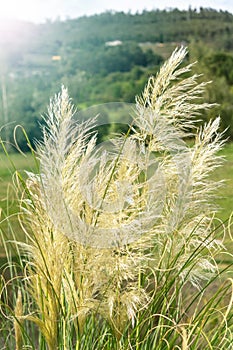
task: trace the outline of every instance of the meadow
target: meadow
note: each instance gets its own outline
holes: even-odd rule
[[[233,143],[227,143],[224,148],[219,154],[222,156],[224,160],[222,166],[213,173],[213,178],[217,180],[225,180],[222,187],[217,194],[218,198],[217,197],[217,202],[219,205],[219,211],[217,215],[221,220],[226,221],[229,217],[233,210]]]
[[[25,239],[23,233],[18,221],[18,214],[20,210],[19,205],[20,194],[17,189],[16,180],[16,175],[17,171],[24,175],[25,175],[25,171],[31,171],[35,170],[35,166],[32,155],[29,153],[27,154],[13,153],[8,156],[2,151],[0,154],[0,194],[1,221],[1,227],[3,234],[6,238],[6,240],[10,240],[13,238],[12,234],[16,235],[17,239],[21,240]],[[1,243],[0,250],[0,256],[4,258],[5,252]]]

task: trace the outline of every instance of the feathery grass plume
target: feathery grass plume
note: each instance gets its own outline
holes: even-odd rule
[[[117,138],[113,143],[113,150],[109,153],[102,147],[96,147],[95,119],[80,123],[74,121],[74,110],[65,87],[51,102],[43,131],[43,142],[38,145],[37,154],[41,168],[39,175],[28,173],[27,192],[28,197],[23,203],[29,226],[27,250],[30,256],[27,272],[29,291],[36,305],[36,313],[27,317],[38,325],[50,349],[56,349],[61,339],[65,340],[70,328],[70,322],[74,323],[76,344],[80,344],[90,313],[98,320],[99,315],[108,320],[119,347],[126,331],[132,331],[129,340],[135,339],[139,348],[146,320],[149,328],[146,338],[153,348],[161,349],[174,330],[176,335],[170,337],[176,347],[178,338],[183,340],[183,348],[187,347],[191,334],[198,338],[198,327],[190,331],[186,324],[180,325],[184,310],[182,290],[190,283],[200,289],[202,281],[209,278],[217,269],[214,255],[222,248],[221,242],[215,239],[212,218],[215,208],[211,201],[214,190],[220,184],[209,181],[209,175],[219,163],[220,159],[216,154],[223,144],[218,130],[220,119],[213,120],[197,130],[195,119],[201,110],[212,106],[199,101],[206,84],[197,82],[197,75],[181,79],[183,74],[190,73],[192,64],[179,68],[187,53],[185,48],[176,49],[155,78],[151,77],[141,96],[136,98],[136,112],[130,132]],[[193,146],[187,146],[184,138],[196,135]]]
[[[209,235],[213,228],[211,224],[212,217],[216,209],[211,203],[211,196],[220,183],[210,181],[208,176],[219,164],[220,158],[216,155],[223,145],[222,136],[218,132],[220,118],[210,122],[196,132],[196,139],[193,146],[188,147],[184,141],[186,136],[194,136],[193,131],[197,129],[193,118],[198,115],[201,109],[211,108],[210,104],[200,103],[200,98],[206,83],[198,83],[196,75],[180,80],[182,74],[190,72],[193,64],[177,69],[187,54],[186,48],[181,48],[174,51],[170,58],[161,69],[156,78],[151,77],[141,97],[136,98],[137,115],[134,121],[138,128],[134,136],[141,142],[147,140],[146,154],[149,159],[154,152],[159,152],[161,160],[161,166],[164,172],[166,197],[161,219],[153,228],[155,255],[155,268],[166,269],[175,258],[174,270],[180,270],[180,277],[185,276],[185,271],[181,268],[200,244],[204,245],[203,254],[197,256],[195,266],[189,274],[189,279],[198,286],[198,281],[208,276],[208,272],[216,271],[216,265],[212,254],[216,253],[222,244]],[[177,260],[179,251],[185,244],[185,249]]]
[[[28,289],[38,308],[38,317],[36,314],[27,316],[26,319],[33,321],[39,326],[40,330],[47,342],[49,349],[57,349],[58,331],[59,321],[64,311],[62,288],[62,282],[64,266],[68,258],[69,250],[69,245],[67,237],[55,229],[47,213],[45,204],[42,200],[38,185],[38,178],[30,173],[30,180],[27,181],[27,190],[30,191],[30,200],[25,203],[27,206],[26,210],[28,222],[30,226],[30,233],[28,233],[28,244],[24,244],[24,249],[26,249],[29,256],[30,263],[27,268],[27,276],[29,284]]]
[[[96,158],[96,153],[94,149],[96,139],[95,135],[88,141],[90,122],[72,129],[72,113],[67,113],[70,119],[64,115],[64,120],[53,117],[57,110],[61,111],[63,107],[57,107],[58,102],[63,106],[67,100],[67,106],[64,110],[69,110],[69,101],[67,91],[63,89],[60,98],[56,98],[49,111],[53,111],[51,120],[56,120],[56,125],[51,126],[52,134],[50,138],[50,131],[44,130],[45,142],[38,150],[42,170],[41,179],[41,199],[56,228],[72,239],[85,243],[85,246],[76,245],[76,252],[72,260],[78,263],[70,270],[74,271],[77,293],[75,298],[73,287],[71,295],[77,309],[77,315],[86,314],[97,303],[92,299],[96,294],[103,304],[107,304],[112,311],[112,292],[121,289],[118,294],[126,300],[129,294],[128,301],[117,303],[124,306],[130,319],[134,322],[136,304],[140,303],[139,295],[146,294],[138,289],[138,272],[141,267],[142,258],[138,253],[130,252],[127,248],[120,248],[120,254],[115,244],[114,249],[104,251],[88,247],[90,244],[98,247],[104,246],[105,242],[101,242],[101,231],[106,234],[105,240],[109,244],[107,235],[109,231],[120,244],[124,244],[124,230],[129,230],[133,233],[136,229],[140,229],[140,222],[135,219],[141,211],[143,197],[139,195],[141,185],[137,182],[141,169],[129,159],[129,152],[133,150],[135,154],[135,142],[129,147],[124,147],[120,161],[116,166],[117,158],[109,159],[103,154],[100,159]],[[123,210],[124,198],[127,194],[128,187],[132,182],[132,197],[127,200],[134,203]],[[95,167],[99,167],[99,171],[89,183],[89,175]],[[76,142],[72,142],[69,130],[78,137]],[[103,210],[105,203],[113,203],[112,208],[109,204],[107,210]],[[55,140],[58,135],[61,127],[61,139]],[[69,135],[69,145],[67,139],[63,135]],[[113,311],[108,312],[112,319]],[[125,184],[126,189],[118,186]],[[132,295],[133,289],[135,294],[134,299]],[[122,289],[121,285],[128,286]],[[62,113],[58,116],[62,119]],[[111,174],[115,171],[111,180]],[[122,321],[118,324],[122,326]]]

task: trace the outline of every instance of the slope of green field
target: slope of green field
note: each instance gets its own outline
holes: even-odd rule
[[[220,155],[224,157],[223,165],[214,171],[213,178],[217,180],[225,180],[221,188],[217,193],[217,199],[216,201],[219,206],[219,211],[217,215],[223,221],[227,220],[233,211],[233,143],[231,143],[226,145],[220,153]]]
[[[28,154],[24,156],[20,154],[11,154],[9,158],[2,153],[0,153],[0,215],[1,213],[0,222],[0,229],[4,236],[9,240],[14,239],[14,234],[17,238],[22,239],[23,237],[23,233],[18,221],[19,203],[20,194],[17,190],[16,181],[16,170],[23,174],[27,171],[32,171],[34,163],[32,155]],[[0,242],[0,256],[4,254],[4,250]]]

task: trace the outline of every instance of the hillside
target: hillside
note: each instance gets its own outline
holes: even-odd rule
[[[189,49],[189,61],[199,60],[198,70],[204,74],[204,80],[213,80],[213,84],[208,89],[206,98],[211,102],[217,102],[221,105],[206,115],[207,120],[212,116],[220,113],[223,119],[222,128],[230,125],[228,132],[229,136],[233,138],[233,107],[231,102],[233,97],[233,15],[227,12],[201,8],[198,10],[180,11],[176,9],[169,11],[155,11],[131,14],[107,12],[99,15],[64,21],[47,22],[39,25],[21,22],[1,22],[0,27],[0,60],[1,90],[0,97],[2,101],[0,109],[1,125],[7,125],[2,131],[2,138],[13,142],[13,129],[16,124],[22,124],[26,129],[31,139],[40,137],[38,123],[41,119],[40,115],[45,112],[50,97],[59,90],[62,83],[67,86],[74,101],[80,108],[100,103],[116,101],[133,102],[134,96],[140,92],[150,74],[155,74],[164,59],[168,57],[176,46],[187,45]],[[26,149],[26,143],[23,136],[18,133],[17,138],[21,148]]]

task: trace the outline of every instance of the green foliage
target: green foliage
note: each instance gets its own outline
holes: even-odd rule
[[[213,82],[208,86],[205,98],[210,102],[217,103],[217,106],[211,110],[205,112],[204,117],[208,120],[219,114],[222,117],[221,130],[226,130],[226,134],[232,141],[233,137],[233,107],[232,103],[233,95],[233,83],[232,79],[233,67],[233,54],[222,51],[218,52],[210,48],[203,46],[202,42],[198,43],[192,43],[190,46],[190,60],[194,61],[198,60],[199,63],[196,67],[196,72],[203,75],[204,80],[208,79]]]
[[[1,82],[0,99],[3,99],[3,88],[6,89],[8,111],[4,111],[1,102],[0,107],[1,125],[5,126],[1,133],[1,137],[12,143],[14,126],[21,123],[26,129],[31,141],[42,137],[37,124],[42,121],[40,115],[46,108],[47,96],[55,93],[59,90],[62,83],[68,86],[75,103],[79,108],[95,104],[115,101],[134,102],[134,96],[138,94],[150,75],[156,73],[163,59],[169,56],[174,47],[184,42],[190,45],[190,63],[197,58],[203,73],[214,82],[208,90],[208,97],[210,102],[214,100],[222,106],[214,111],[222,115],[222,129],[229,126],[228,135],[233,138],[232,96],[233,76],[232,60],[233,54],[232,38],[233,34],[232,13],[202,8],[198,11],[190,8],[187,12],[176,9],[168,11],[144,11],[143,13],[131,14],[108,12],[98,15],[70,20],[50,22],[38,25],[20,22],[1,23],[1,29],[5,34],[0,37],[0,78]],[[122,40],[122,45],[114,46],[105,46],[108,41]],[[27,145],[19,135],[18,141],[20,147],[26,151]],[[206,114],[207,121],[213,116],[211,112]],[[53,55],[61,58],[53,61]]]
[[[123,72],[130,71],[135,65],[143,67],[148,66],[148,64],[155,63],[159,64],[162,62],[162,58],[158,55],[156,56],[150,51],[144,53],[140,47],[135,43],[127,43],[114,46],[102,46],[98,47],[94,46],[86,49],[83,48],[78,50],[78,52],[75,51],[65,56],[64,61],[64,66],[62,68],[64,72],[69,72],[69,74],[74,74],[78,71],[84,71],[93,74],[99,74],[103,76],[109,74],[113,72]]]
[[[233,85],[233,56],[230,54],[222,52],[217,52],[219,53],[215,53],[208,57],[208,55],[205,59],[206,66],[210,68],[209,69],[212,74],[213,75],[217,77],[225,77],[227,85]]]

